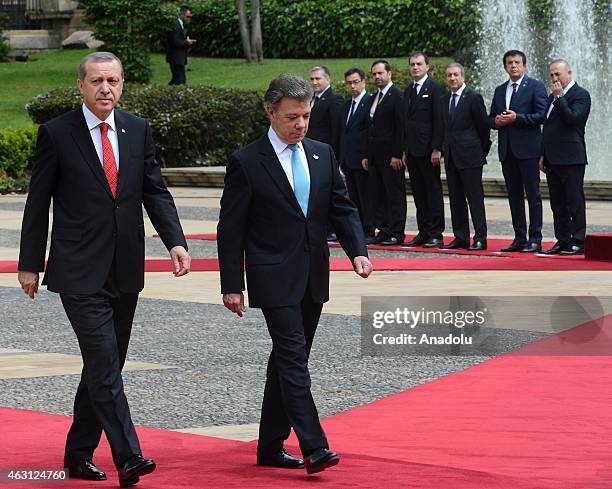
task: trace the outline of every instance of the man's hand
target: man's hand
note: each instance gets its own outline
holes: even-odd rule
[[[367,158],[363,158],[365,159],[362,159],[362,166],[365,171],[368,171],[368,165],[369,163]]]
[[[363,256],[356,256],[353,261],[354,272],[361,276],[361,277],[366,278],[372,273],[373,267],[371,263],[367,257]]]
[[[174,269],[173,273],[175,277],[179,277],[187,274],[190,270],[191,257],[183,246],[174,246],[170,251],[170,255],[173,262]]]
[[[246,308],[244,304],[244,295],[241,291],[240,293],[233,293],[223,294],[223,300],[224,306],[232,312],[237,314],[239,317],[243,317],[244,313],[246,312]]]
[[[24,291],[30,298],[34,299],[35,295],[38,291],[39,283],[39,272],[18,271],[18,280],[21,286]]]
[[[438,166],[440,165],[441,157],[442,156],[441,151],[434,149],[431,154],[431,162],[433,166]]]
[[[398,171],[402,169],[405,165],[401,158],[393,157],[391,159],[390,165],[394,171]]]
[[[187,36],[187,42],[190,46],[195,43],[197,42],[197,40],[189,38],[189,36]]]
[[[540,156],[539,161],[539,170],[544,173],[545,173],[544,158],[543,156]]]
[[[553,82],[552,87],[552,93],[555,97],[559,97],[563,96],[563,88],[561,82],[557,80],[558,81]]]

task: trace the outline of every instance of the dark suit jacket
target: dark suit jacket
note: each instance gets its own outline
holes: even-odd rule
[[[166,54],[166,61],[171,64],[183,65],[187,65],[187,52],[189,45],[187,41],[187,35],[185,29],[181,27],[181,26],[177,18],[174,22],[173,28],[167,30]]]
[[[378,106],[374,114],[374,118],[370,119],[370,123],[368,133],[368,158],[370,164],[388,165],[393,157],[401,158],[403,151],[404,125],[403,121],[404,117],[403,113],[402,92],[398,89],[396,85],[392,85]],[[376,101],[376,94],[373,94],[370,100],[369,108],[367,108],[368,116],[372,106]]]
[[[310,193],[307,217],[303,215],[298,202],[267,135],[266,134],[232,156],[227,168],[217,233],[218,252],[222,293],[237,293],[244,290],[244,276],[245,263],[250,305],[254,307],[281,307],[300,303],[309,284],[314,303],[323,303],[329,299],[329,251],[326,238],[330,222],[349,258],[367,254],[358,212],[349,199],[330,146],[307,138],[302,141],[307,157],[310,176]]]
[[[591,102],[589,92],[576,84],[565,95],[554,101],[554,108],[549,118],[545,120],[543,127],[542,148],[541,153],[545,158],[547,164],[558,165],[587,165],[587,159],[585,137],[585,127],[590,111]],[[553,101],[552,94],[548,100],[547,109]]]
[[[481,95],[468,87],[466,87],[458,101],[454,116],[451,121],[449,114],[450,92],[441,97],[440,109],[442,125],[440,135],[436,134],[434,145],[441,144],[445,158],[451,157],[454,165],[459,169],[477,167],[486,164],[486,159],[491,143],[489,139],[490,132],[484,100]]]
[[[148,215],[167,248],[186,244],[172,197],[164,185],[154,151],[154,144],[147,121],[116,109],[115,113],[119,150],[119,175],[116,200],[112,196],[111,191],[85,121],[81,108],[64,114],[40,126],[29,192],[24,212],[21,236],[19,270],[36,272],[43,271],[47,239],[49,204],[53,198],[53,221],[50,249],[46,271],[43,281],[51,291],[70,294],[92,294],[101,289],[115,259],[117,284],[121,292],[139,292],[144,286],[144,229],[142,208],[143,203]]]
[[[434,127],[440,124],[439,118],[440,114],[439,107],[440,99],[445,92],[443,86],[430,77],[428,77],[415,100],[411,101],[410,95],[413,83],[411,82],[405,90],[403,99],[404,103],[405,126],[404,149],[407,155],[411,155],[417,157],[429,157],[433,149],[441,150],[441,147],[433,148],[433,139]]]
[[[340,126],[340,139],[339,162],[341,167],[352,169],[362,169],[362,160],[367,157],[367,136],[369,124],[369,111],[371,94],[365,93],[357,107],[347,125],[347,120],[352,104],[352,98],[346,101],[341,115]]]
[[[342,96],[333,91],[330,86],[320,98],[316,98],[310,114],[309,125],[306,137],[331,145],[336,156],[339,150],[339,137],[341,113],[344,102]]]
[[[543,83],[525,75],[518,89],[511,109],[515,111],[517,115],[515,123],[498,129],[495,125],[495,117],[506,110],[506,93],[508,81],[496,87],[489,112],[489,124],[491,128],[498,130],[498,153],[500,161],[505,161],[508,153],[508,143],[511,145],[513,155],[520,159],[531,159],[539,157],[541,148],[541,131],[540,126],[544,121],[547,107],[546,90]]]

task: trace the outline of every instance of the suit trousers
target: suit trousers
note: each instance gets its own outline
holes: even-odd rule
[[[169,85],[175,85],[186,84],[186,80],[185,65],[183,64],[174,64],[170,63],[170,67],[172,75],[172,79],[170,80]]]
[[[558,241],[565,243],[573,242],[579,244],[584,243],[586,232],[586,212],[585,208],[584,183],[585,165],[550,165],[545,162],[546,177],[550,196],[550,203],[553,214],[555,236]]]
[[[302,454],[306,456],[320,448],[328,448],[327,441],[319,420],[318,413],[310,390],[311,382],[308,366],[308,360],[314,337],[322,309],[322,303],[314,303],[309,289],[307,289],[301,303],[292,306],[262,309],[272,341],[273,347],[268,363],[259,430],[258,454],[274,454],[279,452],[290,433],[292,426],[299,441]]]
[[[510,148],[508,148],[507,157],[502,163],[502,169],[506,185],[514,232],[515,240],[521,242],[527,242],[527,229],[524,196],[526,194],[529,210],[529,242],[540,243],[542,239],[542,200],[540,192],[540,175],[538,158],[526,159],[519,159],[515,157]]]
[[[384,202],[385,213],[380,224],[376,223],[380,230],[380,235],[385,238],[392,237],[396,237],[400,243],[404,241],[405,235],[406,212],[407,210],[405,186],[405,172],[403,168],[397,171],[392,168],[388,162],[381,164],[370,161],[368,168],[372,201],[375,205],[379,205]],[[378,214],[376,209],[373,211],[375,219]]]
[[[416,217],[418,229],[418,234],[425,239],[441,238],[445,227],[443,193],[440,175],[440,166],[433,166],[429,157],[420,157],[407,155],[407,167],[411,184],[413,197],[416,209]]]
[[[372,212],[372,204],[370,196],[371,191],[370,189],[368,172],[362,169],[344,168],[348,193],[350,198],[358,209],[363,231],[366,236],[371,235],[374,231],[374,226]]]
[[[467,168],[457,168],[452,161],[450,154],[445,162],[445,166],[449,195],[453,233],[456,238],[462,241],[469,242],[470,234],[468,211],[468,205],[474,229],[474,240],[485,240],[487,236],[487,230],[484,200],[484,192],[482,182],[482,166]]]
[[[84,365],[74,404],[74,419],[68,434],[65,449],[65,463],[76,463],[85,459],[91,460],[103,429],[110,444],[114,462],[118,468],[130,457],[141,452],[138,439],[131,417],[123,386],[121,372],[125,362],[138,295],[137,293],[120,293],[115,282],[114,274],[112,271],[100,292],[90,295],[60,294],[61,301],[78,340]]]

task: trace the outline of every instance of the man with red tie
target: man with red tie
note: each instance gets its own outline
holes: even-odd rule
[[[109,442],[121,487],[135,485],[140,477],[153,471],[156,466],[153,460],[143,458],[124,392],[121,371],[125,361],[138,295],[144,284],[144,239],[143,206],[172,257],[175,277],[189,272],[190,256],[172,197],[163,182],[147,120],[114,109],[122,94],[123,68],[119,59],[111,53],[98,52],[86,56],[81,63],[77,85],[83,97],[83,107],[62,115],[40,126],[31,181],[22,224],[18,279],[24,292],[33,299],[38,290],[39,272],[45,271],[43,282],[50,291],[58,293],[79,343],[84,365],[74,404],[74,419],[67,437],[64,459],[70,477],[92,480],[105,480],[107,475],[93,464],[93,454],[103,430]],[[50,249],[46,269],[45,264],[49,206],[53,198],[53,220]]]

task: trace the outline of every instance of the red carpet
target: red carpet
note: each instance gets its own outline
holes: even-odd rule
[[[564,342],[553,336],[514,354],[498,357],[474,367],[326,419],[324,423],[331,445],[343,455],[340,465],[317,476],[306,477],[302,472],[254,467],[254,443],[233,442],[148,428],[138,428],[146,455],[156,458],[159,470],[144,478],[138,487],[155,489],[168,488],[296,488],[324,485],[331,488],[500,489],[609,489],[612,485],[612,357],[608,355],[589,355],[590,347],[583,348],[584,328],[593,342],[609,344],[612,336],[612,316],[606,316],[596,324],[590,323],[566,333]],[[39,467],[52,468],[61,466],[64,437],[70,421],[66,417],[0,407],[3,440],[0,455],[0,468]],[[28,487],[111,487],[117,484],[107,445],[103,442],[97,452],[96,462],[110,473],[112,479],[106,482],[47,484],[29,484]],[[295,453],[295,439],[288,444]],[[592,328],[599,332],[594,338]]]

